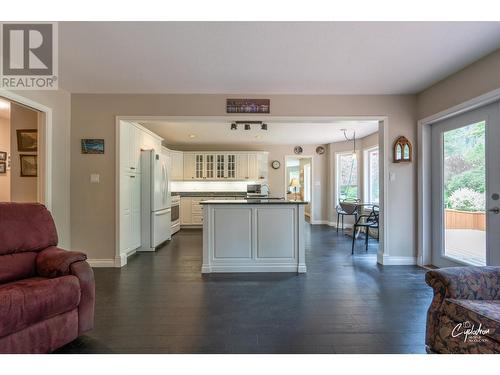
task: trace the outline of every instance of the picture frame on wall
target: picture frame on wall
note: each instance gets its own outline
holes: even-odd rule
[[[270,114],[270,99],[226,99],[226,113],[257,113]]]
[[[17,137],[18,152],[37,152],[38,140],[38,133],[37,129],[16,129]]]
[[[1,151],[0,152],[0,162],[6,162],[7,160],[7,152]]]
[[[37,177],[37,155],[33,155],[21,154],[20,157],[20,176],[23,177]]]
[[[105,148],[105,144],[104,139],[82,139],[81,142],[81,153],[84,154],[104,154]]]
[[[5,174],[6,172],[6,163],[4,162],[0,162],[0,174]]]

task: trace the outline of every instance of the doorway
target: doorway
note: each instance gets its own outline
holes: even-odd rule
[[[499,116],[500,104],[497,102],[433,124],[431,131],[431,157],[432,245],[432,264],[439,267],[445,267],[461,265],[500,265],[500,234],[493,228],[500,228],[500,172],[498,168],[500,153],[494,142],[500,138]]]
[[[305,206],[305,211],[306,221],[311,222],[313,216],[312,211],[313,187],[312,183],[313,179],[313,156],[285,156],[285,196],[287,200],[302,200],[308,202]]]
[[[44,202],[40,181],[41,170],[40,159],[43,159],[43,146],[40,141],[40,124],[43,119],[43,114],[35,109],[5,98],[0,98],[0,201],[9,202]]]

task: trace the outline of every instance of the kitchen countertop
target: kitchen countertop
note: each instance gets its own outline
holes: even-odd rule
[[[172,192],[172,195],[179,195],[182,197],[219,197],[244,197],[246,196],[246,192],[201,192],[198,191],[194,192]]]
[[[225,200],[215,200],[217,199],[211,200],[201,201],[200,204],[228,204],[232,205],[243,204],[243,205],[248,204],[275,204],[280,205],[293,204],[297,204],[299,205],[304,204],[308,204],[308,202],[304,201],[285,200],[281,198],[277,198],[273,199],[251,199]]]

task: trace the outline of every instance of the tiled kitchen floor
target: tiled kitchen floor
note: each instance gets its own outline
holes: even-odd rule
[[[377,241],[371,239],[368,255],[364,250],[364,240],[358,239],[355,255],[351,256],[351,238],[336,232],[333,227],[306,225],[306,250],[307,274],[217,274],[203,277],[200,273],[202,249],[202,230],[180,230],[170,243],[154,253],[141,253],[129,259],[128,265],[121,269],[95,269],[96,287],[96,301],[95,330],[60,349],[58,353],[425,353],[424,343],[426,311],[432,297],[432,291],[424,282],[425,270],[414,266],[381,266],[376,264]]]

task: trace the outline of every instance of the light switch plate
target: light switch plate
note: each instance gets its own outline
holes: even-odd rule
[[[93,183],[100,183],[100,175],[98,174],[91,174],[90,177],[90,182]]]

